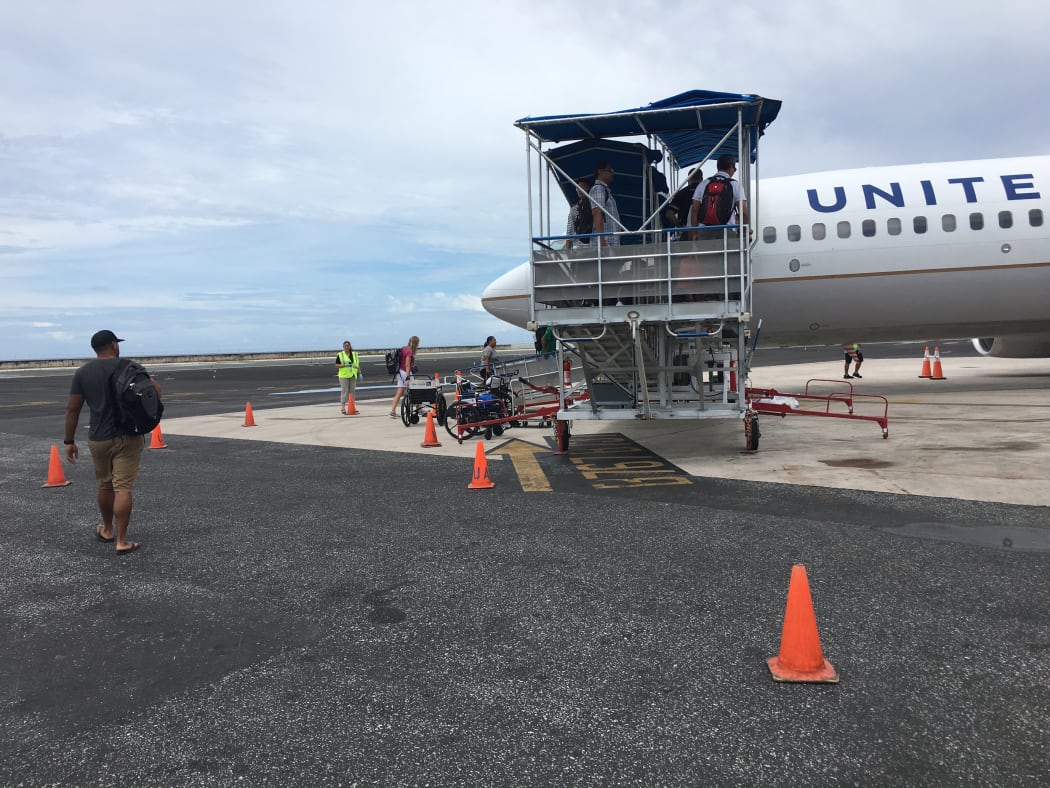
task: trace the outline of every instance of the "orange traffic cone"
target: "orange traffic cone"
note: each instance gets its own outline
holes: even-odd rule
[[[352,391],[348,397],[346,412],[347,415],[359,415],[354,398]]]
[[[942,380],[946,379],[943,373],[939,353],[939,346],[935,347],[932,370],[931,380]]]
[[[245,418],[243,425],[246,427],[257,426],[254,420],[252,407],[249,401],[246,405]]]
[[[167,444],[165,443],[162,431],[159,422],[158,424],[151,433],[151,440],[149,448],[152,449],[160,449],[167,448]]]
[[[41,488],[46,488],[67,486],[72,483],[66,480],[61,463],[58,447],[53,445],[51,448],[49,462],[47,482]]]
[[[779,655],[766,660],[774,680],[784,682],[837,683],[839,678],[832,665],[824,659],[820,643],[806,571],[803,565],[795,564],[792,570],[784,618]]]
[[[427,415],[424,440],[420,446],[426,448],[433,447],[440,447],[441,445],[437,438],[433,411],[429,411]]]
[[[921,374],[917,377],[927,379],[932,378],[930,355],[928,346],[925,346],[924,358],[921,370]]]
[[[476,445],[475,461],[474,465],[472,482],[468,485],[468,489],[487,489],[494,488],[495,485],[490,476],[483,444],[479,441]]]

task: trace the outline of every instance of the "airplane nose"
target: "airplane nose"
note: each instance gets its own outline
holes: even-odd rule
[[[519,327],[525,327],[530,318],[530,300],[528,290],[528,264],[524,263],[500,276],[484,289],[481,299],[483,307],[495,317]]]

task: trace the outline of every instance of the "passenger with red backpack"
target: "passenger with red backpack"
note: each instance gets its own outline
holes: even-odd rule
[[[694,194],[691,206],[689,226],[719,226],[733,224],[744,226],[749,225],[749,214],[746,200],[742,198],[739,182],[732,177],[736,171],[736,159],[732,155],[724,154],[717,158],[718,173],[699,184]],[[695,235],[701,240],[722,239],[724,230],[701,230]]]

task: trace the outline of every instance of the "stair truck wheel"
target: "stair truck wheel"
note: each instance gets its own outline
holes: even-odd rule
[[[750,411],[745,417],[745,442],[747,451],[757,451],[759,447],[759,443],[761,435],[758,415]]]
[[[556,426],[556,434],[558,450],[559,453],[567,453],[569,448],[571,431],[568,421],[562,421],[560,420],[555,422]]]

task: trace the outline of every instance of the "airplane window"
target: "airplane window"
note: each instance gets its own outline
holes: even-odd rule
[[[800,240],[801,236],[801,229],[799,225],[789,225],[787,229],[787,236],[789,241],[796,242]]]
[[[899,218],[891,218],[887,220],[887,233],[892,236],[900,235],[902,230],[901,222]]]
[[[970,214],[969,219],[970,228],[973,230],[982,230],[984,225],[983,214],[975,212]]]
[[[862,233],[864,237],[873,237],[876,232],[876,224],[874,220],[862,220]]]
[[[824,240],[826,237],[826,228],[824,223],[818,223],[813,223],[812,230],[812,236],[814,240]]]
[[[924,234],[928,229],[926,216],[916,216],[913,220],[913,229],[916,234]]]
[[[763,242],[769,244],[776,242],[776,228],[772,226],[768,226],[763,229]]]
[[[1032,227],[1041,227],[1043,224],[1043,211],[1040,209],[1031,209],[1029,212],[1029,222]]]
[[[839,238],[849,238],[851,233],[851,224],[847,221],[842,221],[837,223],[837,234]]]
[[[1013,223],[1012,211],[1000,211],[998,215],[999,227],[1006,229],[1012,227]]]
[[[946,214],[942,216],[942,229],[946,232],[952,232],[956,230],[956,217],[951,214]]]

